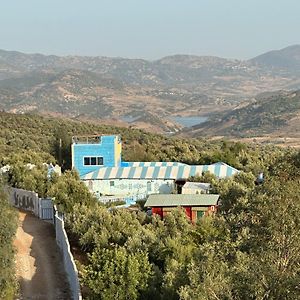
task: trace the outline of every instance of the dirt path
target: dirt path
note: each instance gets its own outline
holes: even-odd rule
[[[17,274],[20,285],[20,295],[18,299],[27,300],[31,299],[42,300],[48,300],[71,299],[67,279],[62,266],[62,258],[55,241],[55,234],[53,225],[39,219],[27,212],[19,211],[19,225],[17,231],[16,238],[14,243],[17,250],[16,263]]]

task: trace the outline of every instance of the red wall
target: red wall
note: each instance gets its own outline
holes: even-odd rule
[[[162,219],[163,215],[163,212],[162,207],[152,207],[152,214],[158,214]]]
[[[197,217],[196,216],[196,211],[192,211],[192,207],[190,206],[185,206],[182,208],[184,208],[186,215],[192,222],[195,222]],[[163,217],[169,212],[163,211],[163,207],[152,207],[152,213],[159,215],[163,220]],[[205,216],[216,212],[217,208],[217,206],[210,206],[205,213]]]
[[[190,206],[184,206],[183,209],[184,207],[187,216],[191,221],[192,219],[192,207]]]

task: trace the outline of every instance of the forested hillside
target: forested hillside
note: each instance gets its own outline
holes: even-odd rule
[[[224,113],[217,114],[205,123],[193,127],[193,129],[186,133],[191,136],[216,135],[221,135],[235,137],[245,137],[254,136],[254,137],[267,135],[268,136],[272,135],[279,136],[281,135],[291,137],[295,136],[299,138],[300,121],[299,117],[300,113],[300,91],[290,92],[281,91],[276,93],[268,93],[255,97],[257,98],[247,105]]]
[[[263,169],[264,161],[277,154],[284,151],[272,146],[247,145],[240,143],[236,143],[225,141],[212,141],[205,139],[192,139],[170,138],[160,135],[147,133],[140,130],[108,126],[101,126],[91,123],[66,120],[59,118],[49,118],[28,114],[20,115],[10,114],[2,112],[0,115],[0,152],[2,158],[0,162],[3,165],[14,159],[15,156],[20,156],[24,161],[33,163],[52,162],[59,160],[59,139],[62,139],[62,153],[63,161],[59,162],[65,169],[70,167],[70,148],[71,138],[73,135],[104,134],[120,134],[123,142],[123,160],[132,161],[178,161],[193,164],[207,164],[222,161],[240,169],[247,170],[253,170],[257,164]]]
[[[77,263],[85,299],[162,299],[178,300],[199,299],[209,300],[250,299],[299,299],[300,261],[300,228],[298,220],[300,211],[300,197],[298,189],[300,177],[300,157],[298,152],[292,149],[281,149],[274,146],[262,146],[220,141],[168,138],[135,130],[29,115],[17,115],[0,113],[0,149],[2,157],[2,165],[8,163],[12,166],[5,178],[10,185],[36,191],[41,196],[53,196],[57,205],[65,214],[67,229],[72,241],[81,251],[80,259]],[[209,174],[193,179],[212,183],[212,193],[220,194],[220,205],[216,214],[200,219],[197,224],[190,223],[180,208],[162,219],[148,215],[141,209],[137,212],[107,208],[100,205],[73,171],[66,170],[60,177],[54,175],[49,178],[42,162],[56,161],[60,159],[58,141],[62,139],[62,162],[65,169],[70,168],[70,137],[74,134],[92,134],[97,133],[121,133],[124,144],[124,160],[162,160],[180,161],[197,164],[224,161],[243,171],[231,178],[219,180]],[[264,171],[265,179],[263,185],[255,185],[256,174]],[[36,163],[36,167],[30,170],[24,162]]]

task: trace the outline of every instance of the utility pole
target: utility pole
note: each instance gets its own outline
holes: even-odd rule
[[[58,152],[59,156],[59,165],[62,166],[62,140],[60,137],[59,142],[59,154]]]

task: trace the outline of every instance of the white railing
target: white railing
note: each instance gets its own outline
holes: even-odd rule
[[[146,199],[147,195],[145,194],[136,194],[138,195],[126,196],[101,196],[97,198],[100,202],[104,204],[116,202],[120,202],[120,201],[124,202],[129,205],[134,204],[139,200],[143,200]]]

